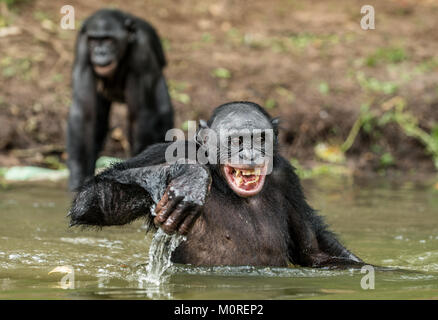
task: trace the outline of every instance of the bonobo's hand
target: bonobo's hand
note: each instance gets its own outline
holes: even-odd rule
[[[161,227],[166,233],[171,234],[175,232],[184,235],[188,233],[199,215],[205,202],[211,186],[211,177],[208,169],[200,165],[185,164],[182,174],[173,179],[169,184],[163,196],[156,206],[155,210],[156,216],[154,220],[155,225]]]

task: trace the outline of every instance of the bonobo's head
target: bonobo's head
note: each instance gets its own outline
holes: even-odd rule
[[[123,57],[126,51],[128,45],[133,39],[133,23],[132,19],[127,18],[118,11],[108,9],[104,9],[98,11],[85,22],[85,30],[87,38],[89,58],[95,72],[99,77],[108,77],[114,74],[119,62]]]
[[[272,173],[273,153],[276,148],[278,129],[278,120],[270,117],[268,113],[257,104],[249,102],[232,102],[217,107],[208,123],[201,123],[201,129],[197,138],[199,143],[206,147],[210,162],[216,160],[217,167],[228,185],[236,194],[242,197],[250,197],[259,193],[264,186],[266,175]],[[202,134],[202,128],[207,130],[210,134]]]

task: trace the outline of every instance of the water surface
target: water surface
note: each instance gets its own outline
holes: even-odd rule
[[[375,290],[362,290],[360,270],[325,270],[305,268],[278,268],[230,267],[197,268],[181,265],[172,266],[166,283],[159,285],[145,282],[145,272],[151,235],[146,236],[141,221],[122,227],[112,227],[101,230],[68,229],[66,216],[71,198],[65,190],[65,184],[44,183],[11,185],[0,190],[0,299],[105,299],[109,298],[150,299],[428,299],[438,299],[438,193],[433,187],[433,182],[420,184],[405,180],[370,179],[363,181],[348,179],[319,179],[304,181],[305,190],[310,203],[318,209],[349,249],[371,264],[392,268],[392,270],[375,270]],[[74,270],[74,289],[63,289],[63,273],[49,272],[61,266]]]

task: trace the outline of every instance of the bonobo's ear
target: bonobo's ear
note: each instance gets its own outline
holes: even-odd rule
[[[133,31],[134,27],[134,21],[132,19],[128,18],[126,18],[124,22],[125,28],[129,31]]]
[[[201,119],[199,121],[199,127],[202,128],[208,128],[207,122],[205,120]]]
[[[195,139],[196,143],[202,145],[205,143],[204,138],[204,137],[201,132],[202,129],[206,129],[209,128],[206,121],[201,119],[199,121],[199,126],[197,131],[195,135]]]
[[[83,21],[79,31],[80,35],[81,34],[85,33],[87,30],[87,28],[88,22],[90,18],[88,18]]]
[[[271,124],[272,124],[274,131],[275,134],[278,135],[279,126],[280,122],[280,119],[278,117],[271,119]]]
[[[124,22],[125,27],[129,34],[128,39],[129,42],[134,42],[136,39],[135,35],[136,27],[135,22],[130,18],[126,18]]]
[[[278,117],[271,119],[272,128],[273,126],[274,136],[274,140],[277,144],[278,141],[278,137],[279,129],[280,119]]]

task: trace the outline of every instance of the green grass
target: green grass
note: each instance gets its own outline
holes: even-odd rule
[[[395,164],[395,161],[391,153],[387,152],[385,152],[385,153],[381,155],[380,160],[380,165],[385,168],[386,168]]]
[[[438,69],[438,57],[432,57],[421,62],[416,68],[417,73],[421,73],[437,71]]]
[[[6,5],[10,8],[20,4],[20,3],[29,2],[31,1],[29,0],[0,0],[0,2],[6,3]]]
[[[300,52],[310,46],[322,47],[338,44],[341,40],[338,35],[332,34],[324,34],[320,35],[307,33],[303,33],[291,35],[277,36],[266,36],[262,37],[249,34],[244,34],[232,27],[227,33],[227,41],[232,44],[237,45],[244,45],[253,48],[270,48],[273,52],[278,53]]]
[[[318,89],[320,93],[324,95],[328,95],[330,91],[330,87],[328,83],[324,81],[322,82],[318,85]]]
[[[438,124],[435,124],[429,132],[420,127],[418,119],[410,112],[406,108],[406,102],[402,97],[396,96],[384,102],[377,108],[371,109],[368,103],[361,106],[361,111],[359,116],[355,122],[347,138],[341,147],[341,151],[345,152],[351,147],[361,128],[368,134],[375,138],[381,135],[380,129],[391,123],[397,124],[404,134],[417,140],[425,147],[425,152],[431,156],[437,169],[438,169]],[[382,167],[387,167],[395,164],[397,159],[394,158],[392,154],[388,152],[384,152],[380,157],[380,163]],[[371,148],[372,152],[379,153],[383,152],[382,147],[375,144]]]
[[[270,109],[276,108],[277,104],[276,100],[272,98],[268,98],[265,102],[264,104],[265,108]]]
[[[160,39],[162,47],[165,52],[169,52],[171,49],[171,43],[169,39],[167,38],[161,37]]]
[[[188,85],[186,82],[181,81],[169,80],[168,83],[169,89],[169,93],[172,99],[173,99],[184,104],[187,104],[191,102],[191,98],[188,93],[183,92],[187,89]]]
[[[201,42],[206,43],[210,43],[214,42],[214,38],[210,33],[206,32],[207,33],[203,33],[201,37]]]
[[[216,78],[224,79],[228,79],[232,76],[230,71],[228,69],[221,67],[217,67],[219,68],[215,68],[212,72],[212,76]]]
[[[14,58],[7,56],[0,60],[0,65],[1,75],[5,78],[12,78],[18,76],[23,79],[27,80],[31,78],[31,68],[32,64],[30,59],[22,58]]]
[[[320,163],[309,169],[304,168],[295,157],[290,160],[291,165],[296,169],[295,171],[300,178],[301,179],[310,179],[323,176],[337,177],[352,176],[352,171],[348,167],[344,165],[330,164],[325,164]]]
[[[356,73],[356,78],[360,86],[364,89],[371,92],[388,94],[389,95],[394,94],[398,91],[399,87],[400,86],[396,83],[392,81],[381,81],[373,77],[366,77],[366,75],[361,71],[360,71]]]
[[[388,63],[395,64],[400,63],[408,59],[408,56],[404,48],[398,47],[388,47],[386,48],[381,48],[377,49],[374,53],[368,56],[365,60],[365,64],[370,67],[375,67],[382,63]]]
[[[275,89],[276,94],[277,94],[280,96],[285,98],[288,103],[292,103],[294,102],[296,98],[293,92],[283,87],[280,86]]]

